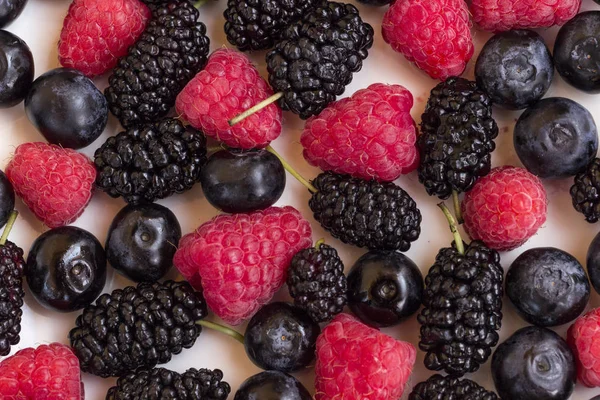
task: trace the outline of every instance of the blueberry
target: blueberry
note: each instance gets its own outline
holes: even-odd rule
[[[246,329],[244,343],[246,351],[251,361],[261,368],[268,370],[275,370],[283,372],[294,372],[306,367],[312,362],[315,356],[316,341],[320,332],[320,326],[312,320],[304,310],[290,304],[282,302],[275,302],[264,306],[251,319]]]
[[[108,114],[108,107],[106,99],[90,79],[78,71],[72,69],[58,68],[50,71],[42,75],[35,80],[25,100],[26,113],[30,121],[42,134],[48,142],[69,148],[78,149],[88,146],[100,136],[107,124]]]
[[[547,247],[530,249],[521,254],[511,265],[506,276],[506,293],[520,315],[528,322],[537,326],[548,327],[560,325],[573,321],[584,311],[590,296],[590,285],[583,267],[573,256],[559,249]]]
[[[171,268],[173,264],[173,257],[177,249],[176,247],[181,237],[181,227],[175,215],[169,209],[157,204],[152,203],[139,205],[129,205],[123,208],[115,217],[110,226],[106,243],[106,253],[109,263],[120,273],[135,282],[155,282],[162,278]]]
[[[576,368],[574,356],[566,342],[558,335],[549,329],[530,326],[519,330],[497,347],[492,359],[492,375],[497,392],[502,399],[521,400],[567,400],[573,391],[576,377]]]
[[[3,171],[0,170],[0,227],[4,226],[7,222],[9,218],[10,214],[14,209],[15,203],[15,194],[12,185]]]
[[[66,226],[47,231],[35,240],[29,252],[27,259],[25,274],[30,290],[39,303],[47,308],[63,312],[69,312],[81,309],[90,304],[99,296],[103,289],[106,281],[106,256],[101,244],[92,234],[82,229],[71,226]]]
[[[600,11],[591,11],[579,14],[561,28],[556,39],[554,49],[554,58],[558,73],[570,84],[580,90],[591,93],[600,93]]]
[[[578,103],[566,98],[545,98],[525,111],[518,120],[514,132],[514,144],[518,157],[528,170],[541,178],[562,178],[573,176],[586,167],[595,157],[598,147],[598,137],[597,128],[593,118],[589,111]]]
[[[588,249],[586,262],[587,266],[587,270],[589,275],[589,278],[596,292],[600,293],[600,233],[595,236]]]
[[[250,377],[242,383],[235,395],[234,400],[311,400],[312,398],[307,389],[294,377],[285,373],[277,371],[265,371]]]
[[[475,72],[477,83],[490,97],[494,103],[505,108],[517,110],[526,108],[534,104],[542,98],[550,87],[554,74],[554,66],[550,52],[541,36],[531,30],[514,30],[500,33],[494,36],[484,45],[476,63]]]
[[[30,49],[24,41],[12,33],[0,29],[0,108],[7,108],[12,107],[20,103],[27,95],[32,85],[34,74],[34,60]]]
[[[0,0],[0,28],[4,27],[16,19],[22,12],[28,0]]]
[[[276,156],[265,150],[237,151],[229,151],[223,150],[215,153],[210,156],[207,163],[201,171],[200,180],[205,197],[215,207],[227,213],[243,213],[265,209],[276,203],[283,193],[286,182],[285,171],[282,164]]]
[[[371,251],[360,257],[350,271],[348,277],[348,304],[353,313],[359,317],[363,322],[376,327],[388,327],[398,324],[415,313],[420,308],[424,285],[422,274],[414,262],[406,256],[400,253],[392,251]]]

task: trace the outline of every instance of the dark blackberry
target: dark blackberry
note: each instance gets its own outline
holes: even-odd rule
[[[313,8],[320,0],[228,0],[228,6],[224,13],[225,21],[225,31],[228,41],[242,51],[251,50],[265,50],[273,47],[275,40],[279,40],[280,32],[291,23],[299,19]]]
[[[488,391],[473,381],[468,379],[459,379],[451,377],[445,377],[437,374],[430,377],[427,381],[417,384],[409,396],[408,400],[497,400],[498,396],[495,393]]]
[[[230,385],[222,380],[224,375],[221,370],[198,369],[191,368],[182,374],[163,368],[155,368],[150,370],[144,369],[130,373],[119,378],[115,386],[109,389],[105,400],[226,400],[231,390]]]
[[[347,301],[347,281],[344,272],[344,266],[335,248],[318,242],[317,246],[302,250],[295,255],[288,270],[287,284],[291,296],[294,300],[295,305],[305,310],[313,320],[320,323],[328,321],[342,311]]]
[[[589,223],[596,223],[600,218],[600,158],[595,158],[586,168],[575,176],[574,183],[570,190],[573,205],[575,210],[583,214]]]
[[[197,20],[200,12],[187,0],[174,0],[153,10],[153,15],[144,32],[136,43],[129,48],[128,55],[120,59],[118,64],[109,79],[109,86],[105,92],[111,112],[116,116],[125,128],[156,121],[165,116],[175,103],[176,97],[191,78],[205,66],[209,49],[209,40],[206,34],[206,26]]]
[[[368,181],[330,172],[326,172],[319,175],[312,183],[317,191],[309,201],[309,205],[314,214],[314,218],[335,237],[346,243],[361,247],[366,247],[372,250],[392,250],[407,251],[410,247],[411,242],[417,240],[420,234],[421,214],[414,200],[403,189],[391,182]]]
[[[359,15],[358,10],[353,5],[334,2],[323,3],[283,30],[275,47],[267,56],[267,67],[269,74],[269,81],[275,92],[282,92],[283,96],[280,100],[280,106],[297,114],[304,119],[317,114],[344,92],[346,86],[352,81],[353,73],[358,72],[372,45],[374,32],[372,26],[364,22]]]
[[[189,190],[200,178],[200,172],[207,159],[206,152],[206,140],[203,134],[189,126],[185,127],[178,119],[165,119],[160,122],[130,129],[108,139],[95,153],[95,164],[97,171],[96,186],[113,197],[122,197],[129,203],[136,204],[144,202],[150,202]]]
[[[136,287],[132,286],[115,290],[110,294],[104,294],[97,299],[95,303],[85,308],[82,315],[77,318],[75,327],[69,333],[71,345],[80,362],[80,370],[103,377],[119,376],[139,368],[152,368],[156,365],[169,362],[173,354],[179,354],[183,349],[192,347],[200,333],[202,328],[195,323],[207,316],[207,308],[201,293],[195,292],[187,282],[167,281],[163,283],[141,283]]]
[[[448,198],[454,192],[460,193],[470,190],[478,178],[488,174],[491,169],[491,153],[495,148],[494,140],[498,134],[498,127],[492,116],[492,103],[488,95],[478,88],[476,83],[462,78],[452,77],[436,86],[432,91],[422,118],[421,133],[418,139],[418,145],[421,161],[418,171],[419,181],[424,185],[428,195],[435,195],[442,199]]]

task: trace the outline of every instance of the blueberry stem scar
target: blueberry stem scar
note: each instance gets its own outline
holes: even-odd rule
[[[196,324],[204,327],[218,331],[227,335],[233,338],[242,344],[244,344],[244,336],[240,333],[228,327],[218,324],[204,320],[196,321]]]
[[[0,246],[4,246],[13,227],[18,216],[18,212],[17,210],[13,210],[10,215],[4,230],[1,237],[0,238]]]
[[[458,192],[454,189],[452,192],[453,205],[456,217],[456,221],[459,225],[463,223],[463,219],[461,209],[459,196]]]
[[[265,149],[274,155],[279,159],[282,164],[284,168],[288,172],[301,183],[312,193],[316,193],[318,190],[308,181],[303,177],[279,154],[269,145]]]
[[[233,126],[242,121],[248,117],[258,112],[264,108],[277,101],[283,96],[283,92],[279,92],[260,102],[232,119],[228,121],[230,126]]]
[[[446,217],[448,221],[450,229],[454,237],[454,241],[456,246],[457,251],[461,254],[464,254],[464,243],[458,230],[456,222],[454,218],[449,210],[443,202],[442,202],[437,205],[442,211]]]

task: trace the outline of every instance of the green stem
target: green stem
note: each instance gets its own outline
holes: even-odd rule
[[[208,1],[209,0],[199,0],[195,2],[194,5],[195,8],[198,9],[205,5]]]
[[[454,218],[449,210],[442,201],[438,206],[444,214],[449,224],[452,233],[454,237],[454,240],[457,250],[460,254],[464,254],[464,243],[462,239],[458,230],[456,222]]]
[[[222,145],[217,146],[207,147],[207,154],[212,154],[225,149]]]
[[[227,335],[233,338],[242,344],[244,344],[244,336],[238,332],[228,327],[208,321],[204,320],[196,321],[196,324],[204,327],[218,331]]]
[[[283,92],[279,92],[260,102],[254,106],[235,117],[229,121],[229,126],[233,126],[240,122],[270,105],[278,100],[283,96]]]
[[[289,172],[295,178],[301,183],[312,193],[316,193],[318,190],[308,181],[303,177],[278,153],[270,145],[266,147],[266,150],[275,155],[279,159],[283,166],[285,170]]]
[[[9,216],[9,218],[7,222],[1,237],[0,238],[0,246],[4,246],[13,227],[18,216],[18,212],[17,210],[13,210]]]
[[[321,245],[325,243],[325,239],[323,238],[319,239],[315,244],[315,247],[317,251],[319,251],[321,246]]]
[[[464,223],[462,215],[460,202],[459,197],[459,195],[457,191],[453,190],[452,193],[453,205],[456,217],[457,223],[462,225],[463,221]]]

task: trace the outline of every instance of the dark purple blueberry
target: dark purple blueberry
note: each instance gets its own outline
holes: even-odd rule
[[[277,371],[265,371],[250,377],[242,383],[235,395],[234,400],[312,400],[312,397],[306,388],[294,377],[285,373]]]
[[[0,0],[0,28],[4,27],[16,19],[22,12],[28,0]]]
[[[0,170],[0,227],[3,227],[7,222],[11,213],[14,209],[15,205],[15,195],[13,187],[4,172]]]
[[[20,103],[27,95],[32,85],[34,77],[34,60],[30,49],[24,41],[15,35],[7,31],[0,30],[0,108],[7,108],[12,107]]]
[[[587,259],[586,263],[590,281],[596,292],[600,293],[600,233],[598,233],[593,240],[590,245],[588,249],[587,255]]]

